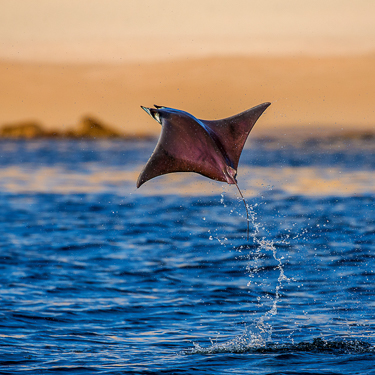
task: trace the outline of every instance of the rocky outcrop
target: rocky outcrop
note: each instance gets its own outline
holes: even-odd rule
[[[14,139],[24,138],[28,139],[42,137],[45,133],[42,127],[38,123],[30,121],[31,122],[22,122],[18,124],[4,125],[0,130],[0,137],[7,138],[16,138]]]
[[[120,138],[121,134],[119,133],[95,119],[91,117],[83,117],[76,130],[70,131],[65,134],[66,137],[79,138]]]
[[[21,139],[48,138],[63,138],[86,139],[111,138],[129,138],[129,137],[118,132],[92,117],[87,116],[83,118],[75,129],[64,132],[58,131],[46,131],[41,125],[36,122],[32,121],[4,125],[0,130],[0,138]]]
[[[366,131],[351,131],[345,132],[339,135],[340,140],[352,140],[367,141],[371,141],[375,140],[375,131],[368,130]]]

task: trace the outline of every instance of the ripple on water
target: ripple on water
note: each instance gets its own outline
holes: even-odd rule
[[[251,242],[246,242],[246,222],[243,204],[229,186],[206,182],[198,176],[188,174],[156,179],[145,189],[135,191],[134,180],[139,160],[143,160],[153,145],[120,143],[100,144],[75,142],[58,144],[36,143],[24,150],[25,144],[15,142],[3,156],[0,174],[0,363],[4,373],[32,373],[68,371],[74,373],[211,373],[266,374],[280,372],[308,373],[325,371],[346,374],[373,372],[374,319],[375,219],[374,175],[371,162],[373,151],[363,156],[363,165],[355,169],[346,156],[335,159],[334,151],[325,150],[326,162],[310,149],[282,152],[268,149],[267,162],[253,161],[265,148],[256,148],[244,154],[238,179],[251,209]],[[302,159],[300,166],[293,166],[293,159]],[[267,179],[279,189],[267,187]],[[360,155],[357,148],[348,153]]]

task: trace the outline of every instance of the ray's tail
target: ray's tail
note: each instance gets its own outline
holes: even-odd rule
[[[247,217],[247,241],[249,241],[249,213],[247,205],[243,195],[236,181],[235,180],[235,184],[238,190],[243,202],[244,203]]]

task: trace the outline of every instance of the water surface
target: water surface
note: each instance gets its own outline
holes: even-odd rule
[[[225,373],[250,374],[374,374],[375,252],[375,146],[369,141],[330,144],[313,142],[293,144],[258,142],[245,149],[241,159],[238,180],[251,210],[250,241],[246,241],[246,222],[243,204],[232,186],[209,181],[198,175],[183,173],[157,178],[136,189],[135,184],[138,173],[152,151],[155,142],[1,141],[0,162],[0,374],[30,373],[173,374]]]

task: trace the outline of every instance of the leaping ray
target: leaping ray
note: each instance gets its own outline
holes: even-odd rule
[[[238,163],[247,137],[258,119],[271,103],[266,102],[231,117],[213,121],[201,120],[184,111],[166,107],[154,105],[155,108],[148,108],[141,106],[152,118],[162,125],[161,134],[155,149],[139,176],[137,182],[137,188],[152,178],[168,173],[179,172],[196,172],[214,180],[225,182],[236,185],[245,206],[247,217],[247,236],[249,240],[249,212],[244,198],[236,180]]]

